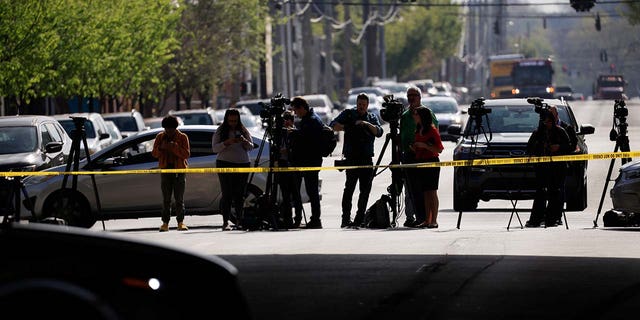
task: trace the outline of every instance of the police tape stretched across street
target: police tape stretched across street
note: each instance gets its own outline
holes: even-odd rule
[[[111,171],[72,171],[68,172],[50,171],[22,172],[0,172],[0,177],[48,176],[65,175],[90,175],[94,174],[107,175],[136,174],[183,173],[214,173],[267,172],[271,171],[276,172],[350,169],[366,167],[391,168],[426,167],[455,167],[472,166],[503,165],[524,164],[560,161],[568,162],[569,161],[602,160],[640,157],[640,151],[631,151],[627,152],[610,152],[587,154],[555,156],[503,158],[494,158],[467,160],[459,160],[424,163],[362,166],[337,166],[315,167],[297,167],[275,168],[263,167],[237,168],[199,168],[177,169],[157,169],[135,170]]]

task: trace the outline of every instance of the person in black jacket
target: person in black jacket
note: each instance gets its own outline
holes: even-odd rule
[[[567,162],[552,162],[539,163],[535,165],[536,183],[536,190],[530,218],[526,223],[526,227],[539,227],[543,221],[546,227],[550,227],[557,226],[557,221],[561,218],[563,202],[562,201],[563,186],[567,168]],[[538,128],[531,134],[527,147],[529,155],[536,156],[550,156],[565,155],[570,153],[570,140],[568,135],[564,129],[558,125],[555,117],[551,111],[542,109],[540,117],[540,123]]]
[[[342,197],[342,217],[341,228],[358,227],[364,222],[364,218],[373,181],[374,173],[372,157],[374,156],[374,138],[382,136],[383,130],[376,115],[368,111],[369,103],[369,97],[365,94],[359,94],[356,100],[356,107],[342,111],[330,124],[334,131],[345,131],[344,137],[343,154],[348,166],[370,166],[365,168],[347,169],[345,185]],[[359,183],[359,194],[356,213],[353,223],[350,219],[353,195],[357,183]]]
[[[296,125],[290,136],[292,144],[290,158],[291,165],[295,167],[322,167],[322,155],[317,143],[321,140],[322,129],[324,124],[305,99],[300,97],[294,97],[291,101],[290,105],[294,113],[300,120]],[[306,226],[309,229],[322,229],[321,217],[321,210],[319,192],[319,170],[300,171],[297,177],[297,182],[298,190],[304,178],[306,191],[311,205],[311,216]]]
[[[280,205],[280,213],[284,223],[284,227],[289,228],[298,228],[301,222],[303,209],[298,185],[296,181],[297,172],[281,172],[275,174],[279,175],[278,181],[282,197],[282,201]],[[279,158],[277,162],[279,167],[290,167],[291,165],[289,153],[291,144],[289,136],[291,131],[294,130],[294,114],[289,109],[282,114],[283,126],[283,133],[281,138],[280,147]],[[295,217],[292,218],[293,214],[292,209],[295,208]]]

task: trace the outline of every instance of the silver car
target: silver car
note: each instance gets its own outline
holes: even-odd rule
[[[96,174],[95,179],[101,210],[100,216],[91,175],[77,175],[77,191],[70,191],[72,176],[68,177],[66,189],[61,189],[64,176],[31,176],[24,180],[27,192],[34,206],[34,211],[38,220],[50,217],[62,218],[71,226],[91,227],[97,220],[148,217],[159,217],[161,213],[162,199],[159,174]],[[85,159],[80,162],[79,170],[86,171],[108,172],[132,170],[158,169],[158,161],[151,154],[151,148],[141,148],[141,145],[152,145],[156,136],[163,129],[151,129],[127,138],[96,153],[89,164]],[[202,215],[219,214],[219,203],[221,195],[217,173],[188,173],[185,197],[186,215]],[[191,151],[188,168],[215,168],[216,156],[212,150],[212,137],[216,130],[215,126],[190,125],[177,128],[189,136]],[[261,138],[254,136],[253,141],[256,146],[249,154],[253,166],[269,166],[269,144],[265,142],[260,154]],[[265,190],[267,173],[254,173],[248,188],[247,206]],[[60,172],[64,171],[65,165],[49,169]],[[309,201],[303,188],[301,192],[304,202]]]
[[[610,192],[614,209],[620,211],[628,213],[635,213],[640,214],[640,161],[633,161],[621,166],[619,175],[615,182],[615,184]]]

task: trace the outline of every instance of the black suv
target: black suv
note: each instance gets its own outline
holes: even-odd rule
[[[534,111],[534,105],[528,103],[526,99],[496,99],[485,101],[481,111],[482,127],[478,127],[474,121],[467,121],[463,132],[459,124],[449,128],[448,133],[461,136],[453,152],[453,160],[483,159],[515,157],[527,157],[527,143],[531,134],[538,126],[540,115]],[[535,174],[533,165],[498,165],[496,166],[471,166],[454,168],[453,205],[455,211],[471,211],[476,209],[479,200],[488,201],[492,199],[518,200],[533,199],[535,192]],[[567,211],[583,211],[587,206],[587,161],[570,162],[565,185],[565,195]],[[589,152],[583,135],[591,134],[595,131],[594,127],[587,124],[579,126],[568,102],[555,99],[546,99],[544,103],[557,106],[560,119],[576,128],[579,150],[575,153],[584,154]]]

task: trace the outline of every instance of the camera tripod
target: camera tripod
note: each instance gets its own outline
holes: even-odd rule
[[[390,165],[400,164],[400,153],[399,132],[399,125],[398,120],[389,121],[390,127],[390,132],[386,134],[383,147],[376,162],[374,172],[371,179],[373,179],[382,172],[377,172],[378,169],[390,141],[391,143],[391,153],[392,159]],[[403,177],[401,173],[403,169],[397,168],[391,168],[392,183],[387,187],[387,191],[389,194],[389,202],[392,212],[392,218],[391,227],[396,227],[397,225],[398,214],[401,210],[401,207],[399,199],[402,192],[403,182]]]
[[[624,100],[615,100],[614,109],[613,129],[610,132],[610,140],[616,142],[614,149],[614,153],[619,151],[628,152],[630,151],[629,140],[627,133],[628,124],[626,122],[626,118],[628,114],[628,109],[626,109]],[[597,214],[593,222],[594,224],[594,228],[598,228],[597,221],[602,209],[604,199],[608,185],[611,180],[611,176],[613,168],[615,162],[615,158],[612,158],[609,166],[607,175],[598,208]],[[623,165],[632,160],[629,158],[622,158],[621,161],[622,165]],[[619,123],[615,123],[617,119]]]
[[[19,222],[21,213],[20,198],[21,192],[26,202],[26,205],[30,212],[33,220],[36,218],[33,207],[25,187],[22,181],[22,177],[14,176],[16,177],[0,177],[0,196],[1,194],[0,202],[2,205],[2,211],[4,211],[4,217],[2,222],[3,226],[11,221]]]
[[[55,222],[59,218],[58,213],[62,213],[66,219],[82,221],[81,214],[90,215],[90,212],[73,212],[77,205],[77,185],[78,175],[72,175],[72,181],[71,188],[67,188],[67,182],[70,174],[65,174],[62,183],[60,196],[56,197],[54,206],[60,210],[54,213],[53,217]],[[87,119],[83,117],[71,117],[74,123],[75,129],[72,133],[72,144],[66,166],[65,172],[75,171],[79,171],[80,153],[80,144],[82,141],[88,165],[91,163],[91,158],[86,137],[85,122]],[[98,211],[98,216],[102,218],[101,211],[101,205],[96,183],[95,176],[90,174]],[[101,219],[104,231],[105,229],[104,220]]]
[[[278,230],[285,225],[281,222],[280,217],[281,210],[278,201],[279,189],[285,197],[284,192],[289,192],[289,199],[282,199],[292,201],[297,210],[299,209],[304,217],[306,223],[306,217],[298,191],[291,185],[289,190],[281,190],[282,178],[292,178],[293,172],[275,172],[274,168],[278,167],[281,155],[280,148],[288,144],[288,138],[283,127],[284,121],[280,113],[277,113],[264,119],[267,125],[254,166],[258,166],[264,147],[266,140],[269,144],[269,170],[267,173],[265,192],[256,201],[256,218],[262,220],[261,226],[253,229],[265,228],[266,229]],[[254,173],[252,173],[247,187],[253,178]],[[292,183],[292,181],[286,181],[285,182]]]

